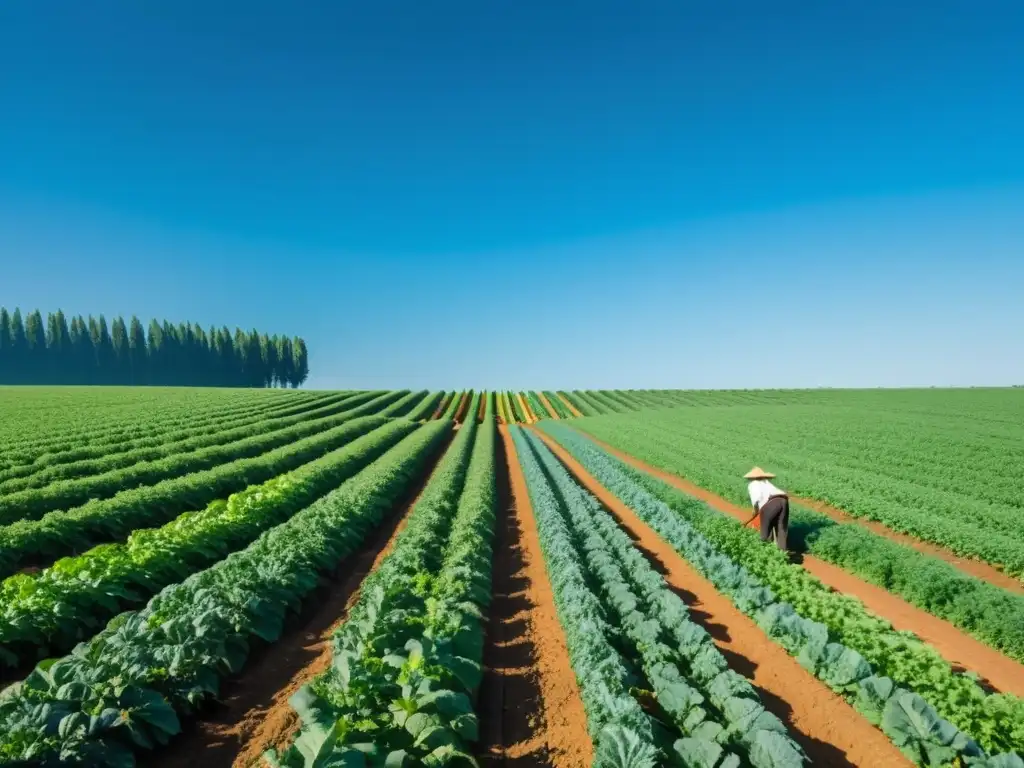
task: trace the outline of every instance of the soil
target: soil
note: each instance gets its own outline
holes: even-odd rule
[[[457,423],[461,424],[465,418],[465,413],[470,401],[470,395],[468,391],[462,394],[460,402],[455,414],[454,419]]]
[[[527,423],[531,424],[537,421],[537,419],[523,395],[517,393],[515,396],[523,413]]]
[[[331,637],[358,599],[360,586],[365,578],[391,550],[428,481],[437,462],[451,441],[450,434],[431,458],[419,481],[396,507],[398,511],[380,525],[360,550],[348,557],[311,598],[306,600],[301,616],[275,643],[261,647],[251,655],[241,675],[224,682],[218,704],[201,719],[185,724],[182,734],[146,764],[160,768],[247,768],[260,764],[260,757],[269,747],[285,747],[298,731],[299,721],[287,700],[300,688],[329,667],[332,659]]]
[[[805,553],[802,557],[802,566],[820,581],[836,591],[856,597],[869,611],[891,623],[896,630],[909,630],[937,651],[957,669],[973,671],[981,677],[981,684],[991,690],[1024,696],[1024,665],[1004,655],[949,623],[918,608],[880,587],[862,580],[836,566]],[[745,522],[750,518],[750,511],[733,503],[682,478],[652,466],[596,439],[597,444],[623,461],[666,482],[687,494],[700,499],[712,507]],[[803,504],[803,500],[793,500]]]
[[[538,391],[537,394],[538,398],[552,419],[560,420],[558,413],[552,406],[550,402],[542,392]]]
[[[570,412],[574,417],[578,418],[583,417],[581,413],[569,400],[569,399],[559,393],[555,392],[556,395]]]
[[[454,393],[450,394],[445,394],[441,399],[437,407],[431,416],[429,420],[435,420],[439,419],[446,409],[451,399],[454,395]]]
[[[479,423],[483,423],[485,416],[487,401],[487,393],[483,392],[480,398],[478,410],[477,415],[477,420]]]
[[[481,718],[481,740],[478,753],[482,764],[490,766],[581,768],[592,763],[592,746],[586,727],[586,717],[549,586],[528,494],[508,428],[502,425],[498,451],[499,516],[494,569],[493,595],[484,656],[485,672],[478,705]]]
[[[753,621],[743,614],[709,582],[698,573],[630,509],[602,486],[557,443],[538,432],[574,477],[616,517],[670,586],[689,605],[691,618],[708,631],[732,668],[749,679],[758,692],[765,707],[785,723],[792,737],[804,749],[812,764],[834,766],[906,766],[911,765],[882,732],[873,726],[840,697],[809,673],[780,646],[773,643]]]

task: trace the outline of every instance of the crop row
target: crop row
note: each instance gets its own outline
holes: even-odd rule
[[[315,589],[322,574],[335,569],[362,544],[366,536],[410,487],[438,444],[451,429],[450,421],[435,421],[422,426],[342,486],[215,565],[159,592],[142,611],[121,614],[102,632],[61,659],[37,667],[25,680],[0,692],[0,763],[26,761],[55,765],[58,760],[96,765],[131,766],[136,757],[164,744],[180,730],[180,717],[196,712],[207,701],[217,696],[221,679],[242,669],[254,640],[272,643],[282,634],[286,618]]]
[[[330,429],[348,420],[355,409],[312,420],[304,420],[280,429],[259,429],[242,439],[222,445],[215,445],[150,461],[145,461],[99,474],[68,480],[54,482],[41,488],[30,488],[22,491],[0,495],[0,524],[7,524],[21,520],[37,519],[47,512],[55,510],[67,510],[93,499],[105,499],[132,489],[153,485],[167,479],[208,470],[219,465],[257,456],[273,449]],[[387,408],[379,412],[385,416]]]
[[[124,543],[104,544],[77,556],[64,558],[38,573],[13,575],[0,583],[0,665],[19,666],[30,660],[69,650],[73,645],[95,633],[117,612],[139,605],[162,588],[207,567],[233,551],[250,544],[261,532],[282,522],[365,467],[415,428],[411,421],[393,420],[312,462],[259,485],[255,485],[196,512],[187,512],[160,528],[135,530]]]
[[[152,438],[200,424],[224,422],[251,414],[261,414],[310,405],[339,396],[333,393],[326,395],[297,397],[293,398],[251,396],[230,407],[213,399],[200,399],[201,404],[193,409],[177,406],[169,413],[165,414],[157,407],[149,411],[120,416],[104,413],[78,431],[57,422],[48,429],[40,423],[33,438],[16,443],[5,444],[0,462],[5,467],[35,462],[52,454],[81,447],[116,446],[120,443],[146,437]]]
[[[413,421],[418,421],[430,419],[443,399],[445,394],[442,390],[430,394],[426,397],[407,414],[406,418]]]
[[[492,413],[487,413],[482,427],[470,419],[455,438],[410,515],[390,554],[361,585],[359,599],[333,637],[333,665],[290,699],[303,725],[292,746],[280,754],[271,752],[264,758],[274,766],[344,765],[360,758],[379,765],[473,764],[469,744],[477,739],[478,726],[472,703],[482,678],[483,613],[490,600],[491,557],[495,518],[495,432]]]
[[[586,429],[599,436],[636,437],[657,444],[661,452],[673,451],[676,465],[685,465],[687,477],[700,482],[693,474],[713,473],[720,484],[729,483],[721,475],[733,473],[726,495],[732,499],[741,492],[740,469],[753,455],[770,462],[773,470],[784,474],[788,491],[834,504],[850,514],[878,521],[893,529],[945,547],[958,554],[1000,565],[1015,575],[1024,574],[1024,540],[1019,523],[1021,510],[1014,506],[973,498],[964,492],[921,485],[912,472],[885,466],[868,469],[856,465],[859,460],[832,457],[770,440],[760,433],[766,426],[740,433],[739,426],[718,423],[739,418],[703,409],[711,414],[681,417],[659,414],[656,423],[648,419],[609,417],[586,424]],[[986,476],[999,476],[1007,458],[976,466]],[[889,433],[885,441],[898,446],[904,439],[904,430]],[[897,478],[886,472],[907,472]],[[964,525],[964,518],[969,517],[972,524]]]
[[[824,515],[794,504],[791,509],[791,539],[810,553],[845,569],[896,594],[924,610],[950,622],[1017,660],[1024,661],[1024,595],[1016,594],[967,575],[952,565],[882,537],[853,524],[837,524]],[[588,421],[580,427],[608,440],[638,458],[685,477],[703,487],[744,505],[743,491],[737,489],[735,464],[711,445],[692,446],[684,439],[668,441],[652,429],[643,431],[619,424],[596,424]]]
[[[176,441],[170,441],[154,446],[124,451],[106,451],[103,456],[36,468],[35,472],[15,478],[0,480],[0,494],[10,494],[32,488],[42,487],[57,481],[64,481],[87,476],[95,476],[135,465],[193,452],[211,446],[228,444],[304,423],[309,423],[353,408],[373,398],[359,395],[347,397],[296,415],[283,416],[272,415],[254,419],[240,425],[235,424],[207,434],[192,435]]]
[[[163,524],[182,512],[199,509],[211,502],[295,468],[344,444],[355,436],[353,429],[367,431],[380,423],[381,417],[353,424],[355,420],[378,409],[397,394],[391,393],[347,413],[348,420],[338,426],[252,458],[242,459],[207,470],[162,481],[154,485],[121,492],[108,499],[89,502],[73,510],[47,513],[40,520],[27,520],[0,527],[0,577],[5,577],[27,564],[42,565],[64,555],[83,550],[98,543],[123,539],[134,529]]]
[[[599,482],[629,505],[652,528],[800,662],[877,724],[912,760],[928,765],[958,758],[983,759],[982,748],[994,754],[1024,748],[1024,702],[1012,695],[987,695],[971,677],[954,672],[935,650],[866,612],[857,600],[830,591],[799,567],[789,563],[777,548],[763,546],[755,532],[610,457],[591,441],[566,426],[550,422],[541,428],[569,450]]]
[[[690,620],[686,604],[673,592],[602,505],[578,486],[548,449],[534,436],[516,427],[512,434],[529,489],[545,561],[576,676],[580,683],[598,765],[662,765],[674,761],[686,766],[732,767],[744,764],[760,768],[800,767],[805,759],[780,720],[766,710],[749,681],[731,669],[707,632]],[[649,715],[630,692],[638,688],[652,694],[658,707]],[[630,669],[633,658],[639,661],[639,670]],[[625,655],[615,650],[621,643]]]
[[[573,415],[559,396],[554,391],[546,391],[542,393],[550,407],[558,418],[563,419],[573,418]]]

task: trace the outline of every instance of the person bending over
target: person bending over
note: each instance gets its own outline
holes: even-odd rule
[[[750,480],[748,490],[755,514],[743,526],[750,525],[759,515],[761,519],[760,528],[762,542],[767,542],[773,534],[777,545],[782,551],[787,551],[789,519],[789,500],[787,494],[770,481],[776,475],[755,467],[743,477]]]

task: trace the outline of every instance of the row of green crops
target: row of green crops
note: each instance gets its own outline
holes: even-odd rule
[[[866,612],[858,600],[830,591],[774,547],[763,546],[756,533],[659,481],[625,465],[574,430],[558,423],[547,423],[541,428],[572,453],[597,480],[621,499],[701,573],[805,666],[877,724],[909,758],[923,765],[939,765],[956,757],[982,759],[981,747],[994,754],[1024,748],[1024,702],[1011,695],[987,695],[970,676],[955,673],[935,650]]]
[[[583,423],[582,428],[607,441],[646,445],[673,466],[666,468],[734,500],[743,495],[742,474],[754,463],[768,467],[782,478],[789,492],[831,503],[853,515],[879,521],[893,529],[945,547],[958,554],[1000,565],[1015,575],[1024,574],[1024,528],[1020,524],[1024,503],[1014,474],[1005,468],[1024,461],[1024,450],[1019,444],[1024,432],[1018,429],[1017,445],[1012,440],[1013,431],[1001,426],[952,424],[915,413],[886,413],[869,416],[859,409],[831,407],[738,407],[682,409],[643,416],[608,416]]]
[[[72,403],[41,415],[35,429],[19,438],[10,435],[0,448],[0,470],[37,461],[52,454],[87,446],[94,447],[105,445],[114,449],[122,442],[145,437],[153,438],[197,424],[214,423],[239,418],[251,413],[267,413],[321,401],[326,396],[312,397],[250,396],[227,402],[204,392],[186,401],[173,400],[170,408],[155,402],[145,410],[134,409],[126,413],[118,409],[107,399],[95,399],[88,389],[68,391],[76,393]],[[23,396],[17,400],[9,397],[0,398],[0,411],[6,419],[14,419],[23,414]],[[85,418],[85,424],[75,428],[76,420]],[[192,408],[185,406],[190,402],[196,403]],[[6,423],[0,433],[7,433]],[[91,401],[99,404],[90,408]]]
[[[791,542],[815,556],[835,564],[898,595],[921,609],[950,622],[995,648],[1020,661],[1024,661],[1024,597],[965,574],[953,565],[887,539],[854,524],[837,524],[825,515],[794,504],[791,510]],[[735,502],[744,503],[745,492],[736,488],[733,466],[709,445],[704,452],[708,462],[696,469],[694,447],[663,438],[654,430],[641,431],[618,424],[608,425],[586,421],[579,424],[580,428],[651,464],[680,475]]]
[[[443,418],[448,418],[453,419],[457,416],[459,408],[464,397],[471,395],[471,393],[461,392],[455,392],[448,404],[443,414]]]
[[[538,419],[543,419],[552,417],[538,396],[536,392],[532,391],[528,391],[524,393],[527,403],[533,412],[534,416]]]
[[[58,557],[105,542],[123,540],[133,529],[164,524],[182,512],[198,509],[215,500],[224,498],[253,484],[264,482],[339,447],[353,437],[347,421],[334,428],[252,458],[243,459],[208,470],[162,481],[155,485],[122,492],[108,499],[91,502],[73,510],[47,513],[38,521],[20,521],[0,528],[0,577],[6,577],[25,565],[42,565],[51,563]],[[392,392],[347,413],[350,421],[374,412],[397,395]]]
[[[76,499],[100,498],[111,495],[110,488],[120,490],[142,484],[151,484],[157,480],[191,471],[193,467],[206,468],[222,461],[221,456],[229,456],[231,460],[260,452],[259,443],[240,443],[262,438],[275,440],[270,435],[285,429],[316,425],[321,430],[333,425],[329,418],[368,401],[371,397],[353,396],[297,415],[264,418],[244,425],[146,448],[106,454],[102,457],[54,465],[40,469],[31,475],[0,481],[0,503],[7,496],[29,489],[40,488],[59,482],[64,483],[48,497],[32,498],[37,507],[46,499],[48,508],[43,511],[76,503]],[[117,472],[118,483],[112,484],[102,479],[104,474]],[[317,430],[312,428],[308,431],[291,433],[293,438],[305,436]],[[180,467],[174,463],[180,460],[187,461]],[[235,449],[245,451],[240,455],[234,454]],[[270,448],[283,443],[270,443]],[[77,484],[69,482],[80,478]]]
[[[376,461],[334,491],[261,536],[249,546],[178,584],[165,588],[141,611],[121,614],[105,630],[66,657],[39,665],[25,680],[0,692],[0,762],[56,763],[61,761],[110,766],[133,766],[135,755],[147,755],[180,731],[180,717],[195,712],[218,693],[220,679],[243,668],[253,639],[273,643],[282,633],[286,618],[316,587],[322,575],[339,567],[412,486],[452,426],[451,421],[434,421],[421,426]]]
[[[0,583],[0,665],[19,666],[29,661],[66,651],[101,628],[116,612],[137,606],[164,587],[213,564],[231,552],[248,545],[265,530],[279,524],[368,465],[415,428],[411,421],[366,417],[350,424],[351,442],[295,470],[215,502],[202,511],[185,513],[161,528],[135,530],[125,543],[105,544],[74,557],[66,557],[39,573],[14,575]]]
[[[545,391],[543,394],[547,401],[560,419],[566,419],[573,418],[573,414],[566,406],[562,399],[553,391]]]
[[[359,600],[334,636],[332,668],[296,693],[290,700],[303,725],[293,745],[279,755],[271,751],[265,758],[272,764],[299,767],[326,765],[440,765],[473,764],[469,745],[477,739],[478,726],[472,703],[482,678],[483,612],[489,603],[496,498],[495,477],[495,433],[493,411],[488,407],[482,427],[473,419],[465,422],[410,515],[390,554],[361,586]]]
[[[727,768],[749,765],[758,768],[797,768],[806,760],[801,750],[790,738],[783,723],[765,709],[751,683],[730,668],[708,633],[690,620],[686,604],[675,594],[601,504],[577,485],[547,447],[534,435],[515,427],[513,435],[530,494],[546,565],[574,670],[580,683],[598,766],[650,766],[670,764]],[[646,714],[631,692],[636,689],[651,692],[659,707],[653,715]]]
[[[413,392],[402,391],[402,395],[396,400],[379,412],[381,415],[391,417],[400,417],[406,414],[420,401],[429,394],[426,390]]]
[[[198,415],[185,426],[176,426],[170,430],[159,430],[155,433],[147,432],[141,437],[122,435],[109,442],[98,443],[80,442],[65,445],[60,449],[38,455],[34,461],[6,469],[2,475],[6,479],[31,475],[58,465],[87,461],[149,448],[161,449],[165,444],[173,444],[190,440],[202,440],[226,430],[244,426],[269,418],[281,418],[297,416],[335,404],[345,399],[366,396],[371,399],[382,392],[334,395],[316,399],[305,398],[287,403],[276,403],[271,408],[257,407],[225,417],[203,417]]]
[[[445,395],[444,391],[439,391],[430,394],[421,400],[406,416],[409,420],[416,421],[426,420],[431,418],[442,401]]]

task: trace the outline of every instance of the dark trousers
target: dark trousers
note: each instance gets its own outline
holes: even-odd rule
[[[777,547],[785,551],[787,550],[789,517],[789,502],[787,496],[772,496],[761,508],[761,535],[762,541],[767,542],[774,531]]]

